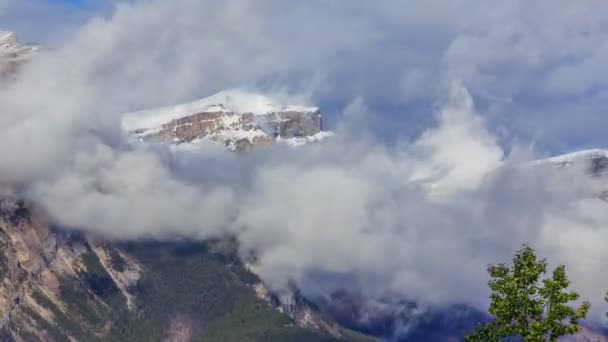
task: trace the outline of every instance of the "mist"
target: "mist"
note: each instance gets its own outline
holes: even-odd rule
[[[594,304],[596,318],[600,315],[608,278],[602,267],[608,256],[602,242],[608,237],[606,203],[593,194],[604,181],[586,176],[582,167],[559,170],[531,162],[544,154],[527,137],[536,134],[549,136],[545,143],[556,141],[575,121],[606,122],[597,113],[580,111],[603,102],[601,96],[592,92],[559,123],[546,107],[526,106],[521,94],[555,103],[555,96],[577,97],[601,83],[592,72],[578,73],[599,63],[591,42],[576,42],[581,62],[565,66],[549,56],[564,42],[553,36],[535,36],[521,0],[489,11],[489,19],[474,15],[470,25],[452,17],[478,7],[461,0],[453,8],[382,0],[373,7],[357,0],[347,8],[329,0],[292,4],[276,1],[231,1],[221,2],[184,0],[179,2],[153,1],[115,4],[110,15],[94,15],[68,29],[71,33],[41,51],[21,69],[15,81],[0,85],[0,184],[41,206],[55,224],[116,239],[167,238],[183,237],[201,239],[236,235],[243,256],[256,255],[255,271],[271,288],[280,289],[295,283],[306,292],[329,292],[346,287],[373,299],[392,294],[435,305],[463,303],[482,308],[487,305],[486,264],[506,261],[526,242],[554,265],[565,264],[575,289]],[[244,156],[227,153],[210,143],[193,152],[135,143],[121,129],[122,113],[203,97],[221,89],[240,86],[312,100],[334,96],[348,103],[336,117],[335,137],[322,144],[293,149],[282,146],[264,147]],[[403,104],[419,101],[433,103],[425,109],[434,122],[419,135],[388,144],[369,127],[369,121],[408,121],[408,114],[385,116],[366,104],[386,97]],[[531,11],[558,11],[547,24],[576,23],[586,9],[572,5],[560,13],[551,2],[541,2]],[[593,14],[588,28],[575,26],[597,42],[606,36],[599,19]],[[518,23],[503,30],[489,24],[493,19]],[[402,35],[412,50],[384,40]],[[513,43],[513,51],[489,52],[506,41]],[[525,119],[545,123],[540,131],[530,131]],[[598,128],[589,126],[589,142],[597,142]],[[368,76],[387,67],[382,82]],[[510,124],[498,116],[513,108]],[[419,13],[428,14],[428,21],[417,22]],[[427,28],[425,37],[414,32]]]

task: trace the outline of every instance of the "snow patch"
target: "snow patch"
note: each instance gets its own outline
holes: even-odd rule
[[[587,160],[594,159],[600,157],[608,157],[608,150],[596,149],[590,149],[588,150],[583,150],[565,154],[552,157],[545,159],[539,160],[536,162],[542,164],[546,163],[563,164],[567,164],[575,162],[579,160]]]
[[[188,103],[174,106],[128,113],[123,116],[122,126],[124,131],[131,132],[137,130],[149,130],[156,129],[169,122],[198,113],[205,112],[219,112],[243,114],[263,115],[280,112],[300,112],[307,113],[319,111],[318,107],[302,105],[303,104],[290,104],[261,94],[249,92],[238,89],[222,91],[203,99]]]
[[[18,42],[17,36],[14,32],[8,31],[0,31],[0,58],[3,55],[13,60],[25,60],[29,58],[31,53],[36,51],[40,48],[35,45],[23,45]]]
[[[17,40],[16,35],[14,32],[6,31],[0,31],[0,46],[9,45],[15,45],[17,44]]]
[[[317,143],[325,141],[331,137],[335,134],[333,132],[322,131],[310,136],[303,137],[285,138],[280,138],[282,137],[277,138],[277,142],[286,144],[293,147],[297,147],[312,143]]]

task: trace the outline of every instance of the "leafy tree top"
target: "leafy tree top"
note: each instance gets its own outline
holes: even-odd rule
[[[496,318],[487,324],[478,327],[474,333],[465,337],[465,341],[501,341],[508,338],[519,338],[522,342],[543,341],[555,341],[562,336],[576,334],[580,329],[579,320],[585,318],[590,306],[589,302],[584,302],[577,308],[570,307],[569,303],[578,300],[579,296],[576,292],[567,290],[570,283],[566,275],[565,266],[561,265],[554,269],[550,277],[542,277],[547,271],[547,261],[537,259],[534,250],[525,245],[513,258],[513,266],[502,264],[490,265],[487,270],[491,278],[489,285],[492,292],[489,313]]]

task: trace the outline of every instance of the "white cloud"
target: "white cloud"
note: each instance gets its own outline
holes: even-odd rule
[[[501,165],[504,155],[496,140],[486,128],[481,118],[476,115],[472,98],[466,89],[457,84],[453,84],[448,104],[439,112],[439,127],[425,132],[416,143],[416,147],[420,149],[419,153],[423,158],[420,169],[414,177],[430,180],[435,177],[440,176],[440,181],[431,185],[438,191],[443,192],[450,191],[454,188],[474,189],[478,187],[484,176]]]

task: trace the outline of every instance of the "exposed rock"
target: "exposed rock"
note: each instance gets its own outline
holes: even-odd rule
[[[163,338],[163,342],[188,342],[192,340],[194,329],[195,322],[194,322],[185,315],[176,315],[176,317],[172,319],[168,330],[165,338]]]
[[[582,178],[586,180],[586,185],[583,196],[588,196],[597,198],[608,201],[608,150],[597,149],[585,150],[536,161],[536,165],[545,167],[550,166],[550,172],[559,171],[558,175],[574,183]]]
[[[257,145],[263,145],[279,141],[294,145],[321,141],[330,135],[326,132],[322,132],[322,115],[317,107],[296,106],[279,104],[277,101],[261,95],[236,91],[228,91],[191,103],[172,107],[126,114],[123,123],[123,128],[132,135],[145,142],[183,144],[195,143],[199,141],[212,141],[224,144],[229,150],[246,151]]]
[[[102,268],[111,276],[112,286],[118,287],[125,298],[129,308],[135,310],[132,304],[129,289],[138,279],[142,268],[131,259],[126,259],[121,271],[113,268],[109,258],[110,249],[82,238],[68,236],[64,233],[53,232],[36,209],[21,201],[13,199],[1,199],[0,204],[0,275],[2,279],[0,286],[0,339],[9,339],[17,341],[43,340],[47,341],[56,340],[57,336],[52,336],[54,327],[68,338],[73,339],[69,332],[61,331],[60,324],[65,324],[66,317],[78,321],[78,316],[72,312],[73,308],[65,300],[64,290],[66,279],[72,279],[77,282],[90,283],[88,272],[99,272],[88,268],[93,264],[85,259],[97,256]],[[102,298],[94,291],[88,292],[87,287],[78,290],[83,292],[83,299],[87,298],[104,306]],[[101,336],[109,327],[109,322],[101,321],[98,328],[89,325],[90,330]],[[82,330],[87,324],[82,323]]]
[[[557,156],[537,161],[537,164],[551,164],[557,167],[566,168],[579,166],[592,175],[599,176],[605,174],[608,170],[608,150],[596,149],[592,149],[590,150],[584,150]]]
[[[297,290],[275,292],[271,292],[261,283],[254,284],[254,289],[258,298],[262,299],[271,304],[279,311],[287,315],[293,319],[297,326],[332,336],[339,339],[344,339],[343,328],[331,318],[323,314]]]
[[[104,248],[102,243],[92,243],[91,245],[92,251],[96,254],[105,270],[109,274],[116,285],[126,299],[128,308],[132,310],[136,309],[134,302],[134,296],[130,293],[129,288],[135,285],[139,279],[143,269],[129,256],[116,249],[110,248]],[[123,267],[119,269],[113,264],[111,253],[115,253],[126,263]]]
[[[177,144],[190,143],[198,139],[209,139],[226,145],[230,150],[242,151],[249,150],[252,146],[268,144],[280,139],[300,138],[313,136],[321,131],[321,114],[317,112],[282,112],[263,115],[254,115],[250,113],[241,114],[230,112],[201,112],[163,124],[161,129],[151,133],[145,129],[133,132],[146,142],[171,142]]]

